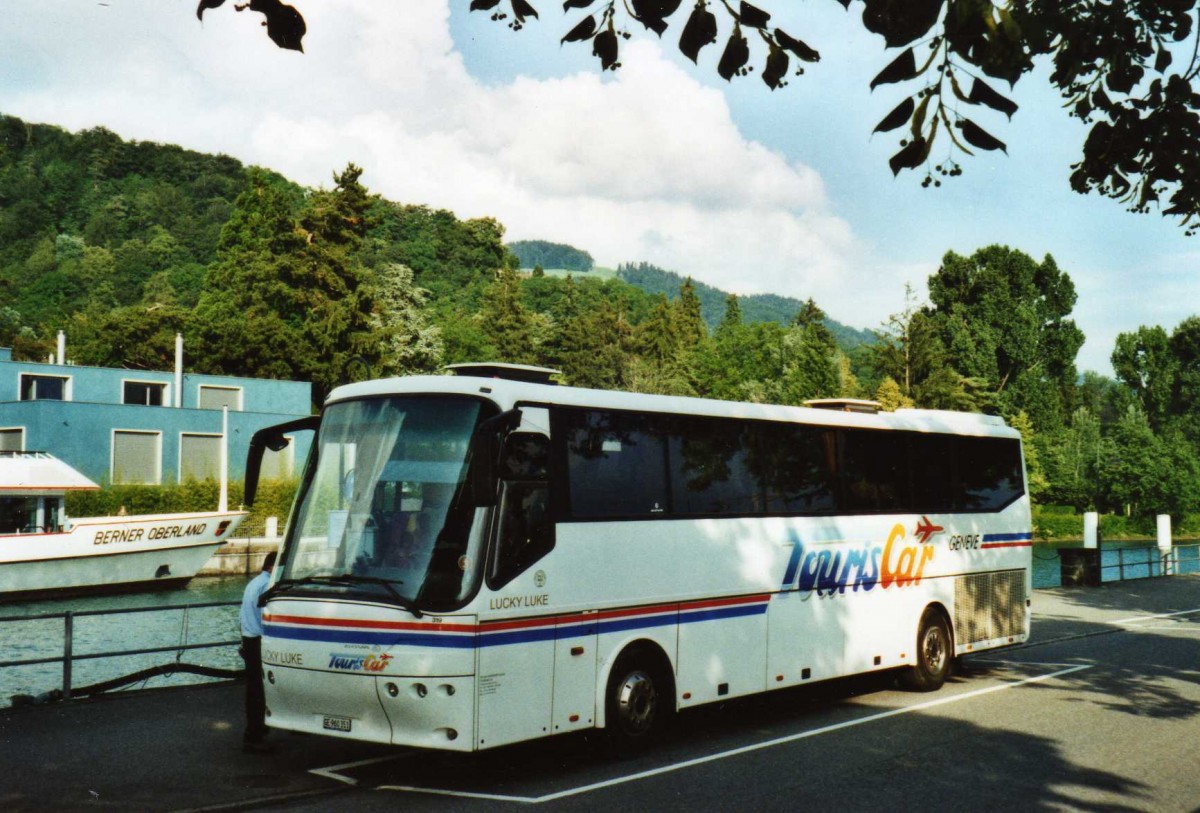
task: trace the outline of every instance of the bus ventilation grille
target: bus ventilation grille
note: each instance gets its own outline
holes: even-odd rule
[[[1026,588],[1024,569],[957,577],[955,587],[955,631],[958,644],[971,644],[1018,635],[1024,633]]]

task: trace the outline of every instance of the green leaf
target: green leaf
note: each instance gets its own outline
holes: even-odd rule
[[[1006,153],[1006,145],[988,133],[968,119],[964,118],[961,121],[961,131],[965,140],[972,145],[983,150],[994,150],[998,149]]]
[[[1169,67],[1172,62],[1172,54],[1164,47],[1160,47],[1157,53],[1154,68],[1155,72],[1162,73]]]
[[[929,144],[923,139],[919,138],[911,141],[898,152],[889,159],[889,165],[895,176],[903,169],[909,169],[918,167],[926,160],[929,150]]]
[[[1010,119],[1018,108],[1017,104],[997,92],[977,77],[975,77],[970,94],[965,100],[971,103],[980,103],[1004,113]]]
[[[566,0],[563,4],[563,11],[565,12],[573,8],[579,9],[580,8],[585,8],[591,5],[595,0]]]
[[[912,97],[908,97],[879,122],[873,132],[884,132],[893,130],[901,126],[910,119],[915,109],[915,104]]]
[[[560,42],[576,42],[588,39],[594,35],[596,30],[596,22],[594,16],[588,16],[582,20],[564,36]]]
[[[679,7],[681,0],[631,0],[634,16],[646,27],[654,31],[660,36],[668,28],[665,18],[674,13]]]
[[[616,64],[619,52],[616,32],[610,23],[609,27],[594,37],[593,42],[593,55],[601,59],[602,70],[613,69]]]
[[[717,33],[716,17],[703,6],[698,4],[693,10],[681,34],[679,45],[680,51],[695,63],[701,48],[716,41]]]
[[[919,139],[932,94],[925,94],[922,98],[912,118],[911,132],[914,139]]]
[[[820,61],[820,54],[801,40],[793,38],[781,29],[775,28],[774,35],[776,40],[780,46],[790,51],[803,61],[814,63]]]
[[[471,11],[479,11],[490,10],[499,4],[500,0],[472,0],[469,9]]]
[[[740,26],[736,25],[727,42],[726,47],[718,64],[718,74],[729,82],[733,75],[743,68],[749,59],[749,49],[747,39],[741,34]]]
[[[893,83],[913,78],[917,75],[914,51],[910,46],[877,75],[870,83],[870,89],[872,90],[879,85]]]
[[[538,18],[538,13],[534,7],[525,0],[510,0],[514,15],[519,22],[529,16]]]
[[[768,25],[771,15],[752,5],[742,0],[738,16],[740,23],[757,29],[763,29]]]
[[[762,75],[763,81],[773,90],[779,87],[782,79],[787,73],[790,63],[789,55],[781,47],[771,46]]]

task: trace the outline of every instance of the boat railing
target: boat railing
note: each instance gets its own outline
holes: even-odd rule
[[[0,450],[0,459],[6,458],[21,459],[56,459],[52,454],[46,451],[34,450]]]
[[[207,608],[230,608],[240,606],[240,602],[224,601],[97,610],[56,612],[32,615],[0,616],[0,626],[18,623],[62,621],[62,653],[49,656],[0,661],[0,669],[55,664],[61,664],[61,681],[59,687],[42,693],[44,699],[69,700],[76,696],[94,694],[142,680],[138,673],[104,681],[93,686],[80,688],[74,685],[74,667],[79,661],[168,653],[175,653],[175,664],[141,671],[157,674],[184,671],[214,678],[232,679],[241,675],[240,670],[199,667],[180,663],[183,652],[240,646],[240,639],[194,642],[189,642],[189,616],[194,611]],[[129,615],[178,611],[182,612],[179,642],[173,645],[81,652],[76,652],[76,621],[88,617]],[[236,627],[236,618],[230,628]]]

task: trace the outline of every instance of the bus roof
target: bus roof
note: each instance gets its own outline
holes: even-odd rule
[[[808,424],[1018,438],[1019,433],[1007,425],[1001,417],[974,413],[921,409],[901,409],[891,413],[868,414],[815,408],[726,401],[693,397],[659,395],[569,387],[474,376],[419,375],[348,384],[334,389],[327,398],[326,405],[360,398],[407,394],[457,394],[488,398],[505,410],[519,405],[546,406],[552,405],[743,419],[782,421]]]

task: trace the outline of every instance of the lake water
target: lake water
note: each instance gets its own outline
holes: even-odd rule
[[[197,578],[181,589],[112,596],[76,598],[0,605],[0,618],[20,617],[27,620],[0,623],[0,662],[58,657],[63,655],[64,619],[38,617],[68,612],[79,613],[240,601],[247,577]],[[237,641],[240,637],[237,606],[193,607],[106,615],[77,615],[73,621],[73,652],[76,658],[93,653],[157,647],[176,647],[185,642],[194,644]],[[77,688],[128,675],[143,669],[175,662],[178,655],[181,662],[223,669],[240,669],[242,664],[234,645],[214,648],[78,660],[72,665],[72,686]],[[0,707],[9,706],[12,694],[35,695],[62,687],[63,669],[59,663],[0,668]],[[147,685],[156,687],[201,682],[211,679],[182,673],[151,678]]]
[[[35,618],[70,611],[75,613],[239,601],[248,578],[240,577],[194,579],[187,587],[170,591],[0,605],[1,618],[22,617],[21,621],[0,623],[0,662],[63,656],[64,624],[63,618]],[[177,647],[182,643],[236,642],[240,637],[237,606],[219,606],[75,617],[73,638],[75,658],[91,653],[157,647]],[[241,661],[233,645],[202,649],[80,660],[73,664],[72,686],[78,688],[119,677],[147,668],[177,661],[222,669],[241,669]],[[35,695],[62,687],[62,664],[53,663],[0,668],[0,708],[9,705],[12,694]],[[1124,561],[1124,579],[1141,578],[1158,574],[1157,550],[1145,542],[1104,544],[1102,555],[1104,581],[1115,581],[1122,577],[1119,565]],[[1055,546],[1038,544],[1033,549],[1033,584],[1034,588],[1060,587],[1060,560]],[[1181,573],[1200,573],[1200,548],[1191,540],[1179,549]],[[128,687],[184,685],[211,679],[183,673],[154,677],[146,683]],[[1080,547],[1082,543],[1070,543],[1061,547]]]

